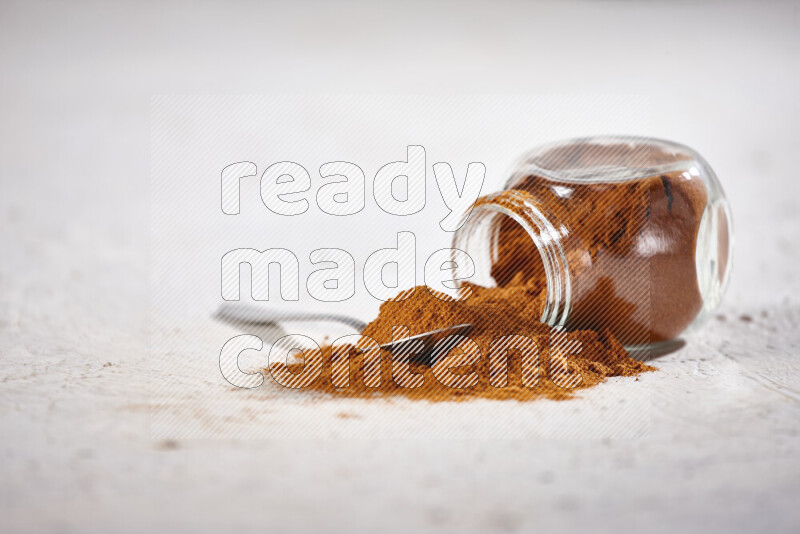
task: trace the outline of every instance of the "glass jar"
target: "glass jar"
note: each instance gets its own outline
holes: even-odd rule
[[[532,294],[544,292],[541,322],[569,329],[610,330],[629,350],[650,349],[674,340],[704,323],[719,305],[731,271],[732,233],[730,208],[713,170],[697,152],[683,145],[655,139],[623,137],[591,137],[547,145],[531,151],[517,164],[503,191],[480,198],[466,222],[454,235],[454,246],[472,257],[476,273],[467,281],[489,287],[525,284]],[[466,278],[468,266],[455,265],[455,278]]]

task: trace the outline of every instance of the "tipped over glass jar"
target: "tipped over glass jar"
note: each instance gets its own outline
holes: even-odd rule
[[[479,198],[467,222],[455,233],[453,246],[471,255],[476,271],[469,281],[487,287],[524,284],[545,294],[541,321],[549,325],[573,329],[610,330],[629,350],[652,349],[674,341],[704,323],[720,303],[731,271],[732,233],[730,208],[713,170],[697,152],[685,146],[657,139],[622,137],[592,137],[551,144],[532,150],[517,164],[503,191]],[[463,266],[455,265],[455,278],[464,278]]]

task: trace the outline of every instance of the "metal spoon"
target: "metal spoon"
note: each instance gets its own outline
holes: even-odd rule
[[[220,306],[214,316],[218,320],[239,325],[245,324],[260,325],[274,324],[283,321],[326,321],[339,322],[349,326],[360,332],[366,327],[366,323],[357,319],[345,315],[301,312],[289,312],[245,304],[225,302]],[[430,357],[433,350],[440,341],[451,336],[452,341],[442,344],[437,350],[437,354],[446,354],[459,343],[462,337],[468,335],[473,329],[473,324],[461,324],[400,339],[380,346],[381,349],[386,350],[397,356],[408,356],[415,361],[432,364],[435,359]],[[358,353],[366,352],[369,348],[359,348]]]

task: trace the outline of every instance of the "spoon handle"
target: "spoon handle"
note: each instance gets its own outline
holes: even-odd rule
[[[365,328],[366,323],[355,318],[343,315],[335,314],[318,313],[287,311],[282,311],[271,308],[233,302],[224,302],[217,310],[214,317],[220,320],[231,323],[261,325],[275,323],[282,321],[327,321],[343,323],[360,332]]]

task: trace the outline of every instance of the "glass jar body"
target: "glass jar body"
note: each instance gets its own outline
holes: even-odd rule
[[[698,153],[681,145],[647,138],[597,137],[562,142],[534,150],[519,162],[503,191],[480,198],[468,219],[454,236],[454,247],[469,253],[477,269],[470,282],[491,287],[524,284],[546,294],[541,320],[547,324],[574,329],[610,330],[628,348],[639,349],[674,340],[703,323],[718,306],[729,276],[732,239],[729,207],[715,174]]]

